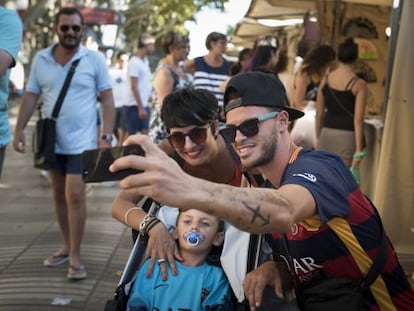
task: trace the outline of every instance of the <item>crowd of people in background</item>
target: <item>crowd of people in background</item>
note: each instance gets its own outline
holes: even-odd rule
[[[305,117],[291,123],[292,137],[296,144],[311,149],[318,149],[321,125],[314,120],[321,120],[322,113],[316,114],[316,108],[318,91],[328,73],[342,63],[330,45],[299,41],[297,55],[302,55],[300,63],[294,63],[295,55],[290,55],[286,46],[282,46],[276,36],[259,36],[252,48],[244,48],[238,54],[237,60],[231,61],[226,55],[227,38],[225,34],[212,32],[206,37],[205,44],[208,54],[188,60],[190,46],[189,37],[176,31],[170,31],[159,39],[158,46],[162,49],[163,55],[151,73],[148,58],[154,53],[155,39],[148,34],[138,35],[136,48],[131,57],[124,51],[120,51],[114,59],[114,63],[110,68],[110,73],[116,76],[112,84],[116,98],[115,102],[117,112],[114,133],[120,146],[128,135],[139,133],[148,133],[154,142],[161,143],[166,137],[166,130],[160,117],[161,107],[165,96],[176,90],[187,87],[203,88],[212,92],[219,102],[220,120],[224,125],[225,120],[222,109],[222,101],[227,82],[233,76],[241,72],[260,71],[276,74],[284,87],[289,105],[305,112]],[[119,68],[121,54],[126,69],[121,75]],[[356,60],[352,60],[347,68],[352,71]],[[126,84],[128,91],[119,93],[118,88],[123,88]],[[137,64],[141,64],[141,77],[135,76],[140,72]],[[129,97],[117,94],[129,94]],[[144,92],[143,84],[147,85]],[[363,94],[358,98],[364,98]],[[118,77],[125,74],[123,78]],[[357,147],[359,153],[361,148]],[[125,84],[118,81],[125,81]],[[318,111],[323,111],[324,107]]]
[[[137,180],[121,182],[121,191],[112,204],[112,216],[133,229],[145,231],[149,236],[149,258],[138,275],[137,284],[143,284],[155,293],[159,283],[178,274],[183,285],[191,279],[195,266],[202,267],[194,294],[178,302],[147,302],[135,285],[130,306],[140,310],[141,306],[178,305],[200,303],[210,306],[222,306],[225,311],[249,303],[252,310],[261,305],[263,288],[270,287],[285,310],[297,310],[297,305],[285,299],[276,262],[268,248],[281,250],[282,233],[287,232],[292,254],[298,258],[312,257],[331,274],[338,277],[344,275],[329,260],[337,260],[349,266],[356,256],[351,252],[338,249],[339,239],[324,239],[332,233],[331,220],[341,218],[349,234],[355,234],[364,262],[370,262],[380,247],[378,216],[359,188],[358,168],[364,156],[363,122],[368,91],[366,83],[354,73],[358,57],[358,47],[351,37],[341,43],[337,51],[330,45],[318,43],[303,52],[303,61],[295,67],[293,63],[294,57],[276,36],[259,36],[253,47],[241,50],[236,61],[230,61],[226,55],[228,39],[224,33],[212,32],[205,39],[206,54],[188,60],[190,45],[188,36],[177,31],[168,31],[158,41],[149,33],[139,33],[133,51],[114,51],[113,65],[108,66],[102,53],[86,48],[82,43],[85,27],[81,13],[75,8],[63,8],[55,15],[54,28],[58,41],[37,54],[33,60],[14,131],[13,146],[16,151],[25,152],[26,142],[25,129],[39,102],[44,116],[50,116],[66,75],[75,59],[81,62],[67,91],[73,105],[63,104],[57,121],[56,144],[57,164],[49,170],[54,207],[63,243],[58,250],[44,259],[43,265],[53,267],[69,262],[66,277],[70,280],[84,280],[88,275],[80,253],[87,215],[85,185],[81,177],[81,154],[85,149],[104,148],[131,143],[143,144],[154,163],[149,170],[155,177],[160,172],[167,172],[166,177],[151,178],[144,188]],[[391,244],[387,242],[388,259],[381,277],[386,286],[376,283],[374,294],[365,296],[365,307],[395,305],[400,311],[414,308],[414,294],[407,283]],[[243,249],[247,259],[254,234],[269,238],[259,247],[267,262],[252,271],[235,268],[231,258],[240,256],[241,250],[230,249],[228,240]],[[135,205],[151,191],[161,203],[170,204],[174,220],[169,222],[148,215]],[[4,72],[15,64],[19,45],[10,40],[10,50],[0,45],[0,107],[7,102],[3,84],[9,77]],[[224,252],[221,263],[224,273],[208,266],[205,260],[212,245],[221,246]],[[196,193],[199,189],[204,202],[175,193],[174,177],[178,182],[193,182],[187,188]],[[302,246],[302,242],[311,241],[312,236],[326,246],[326,256]],[[141,169],[140,159],[125,163],[121,159],[110,169],[115,170],[130,166]],[[5,151],[10,135],[0,137],[0,174]],[[296,264],[300,288],[315,268],[300,271]],[[156,66],[151,66],[150,59],[157,47],[163,51]],[[348,277],[362,277],[357,265],[344,274]],[[4,115],[0,115],[0,129],[6,128]],[[144,278],[146,274],[157,273],[152,279]],[[202,250],[194,255],[194,248],[201,246]],[[219,225],[222,218],[226,221],[225,228]],[[0,5],[0,16],[6,13]],[[151,188],[164,189],[163,194]],[[176,287],[177,298],[181,287]],[[378,299],[384,293],[388,298]]]

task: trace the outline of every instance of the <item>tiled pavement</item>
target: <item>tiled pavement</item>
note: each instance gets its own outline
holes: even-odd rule
[[[55,252],[60,244],[60,237],[52,206],[50,189],[46,178],[40,175],[39,171],[32,168],[31,153],[18,154],[8,146],[0,188],[0,310],[42,311],[67,310],[103,310],[106,300],[111,298],[131,249],[130,231],[110,216],[110,205],[118,190],[117,186],[93,186],[88,189],[87,202],[88,216],[82,248],[82,258],[88,272],[87,280],[74,282],[66,279],[67,264],[54,268],[43,267],[42,262],[45,257]],[[16,106],[12,104],[11,115],[12,124],[16,111]],[[31,137],[32,120],[26,132],[27,138]]]
[[[60,240],[58,229],[52,208],[51,197],[48,182],[32,165],[30,152],[24,155],[18,154],[8,147],[0,189],[0,311],[26,311],[85,310],[103,310],[106,300],[111,298],[131,249],[130,231],[109,216],[111,203],[118,190],[116,186],[112,187],[92,186],[88,192],[88,215],[84,240],[82,246],[82,256],[89,275],[86,280],[75,282],[68,281],[65,277],[67,266],[52,268],[43,267],[42,262],[45,257],[56,251]],[[414,273],[414,260],[411,251],[398,254],[408,273]],[[15,121],[16,107],[15,103],[11,108],[11,123]],[[27,131],[27,138],[31,137],[32,120]]]

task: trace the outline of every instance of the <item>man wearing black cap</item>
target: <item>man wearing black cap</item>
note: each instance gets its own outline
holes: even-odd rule
[[[328,274],[336,278],[347,278],[359,281],[364,277],[382,249],[386,252],[385,261],[379,268],[380,273],[368,290],[363,292],[363,309],[414,310],[414,293],[388,239],[382,243],[382,226],[378,215],[361,191],[349,170],[338,156],[325,152],[308,150],[295,146],[288,131],[289,122],[304,115],[300,111],[287,107],[284,88],[274,75],[258,72],[250,72],[234,76],[227,85],[224,97],[224,107],[226,115],[226,127],[223,131],[223,136],[232,143],[245,169],[256,168],[268,181],[271,188],[240,188],[208,182],[185,174],[173,160],[169,158],[144,136],[133,136],[126,142],[140,144],[146,151],[146,157],[130,156],[115,161],[111,167],[112,171],[131,167],[145,172],[128,177],[121,181],[121,187],[130,191],[151,197],[161,203],[186,209],[195,208],[221,218],[242,230],[254,233],[273,233],[274,249],[285,255],[280,257],[294,270],[298,293],[302,293],[306,282],[318,274]],[[252,311],[261,304],[264,285],[270,285],[279,297],[283,296],[280,278],[276,267],[279,263],[271,261],[260,266],[244,280],[244,289]],[[280,233],[286,233],[287,247],[280,247]]]

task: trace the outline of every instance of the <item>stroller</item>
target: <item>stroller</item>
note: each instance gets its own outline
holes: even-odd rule
[[[119,282],[115,291],[113,299],[108,300],[105,306],[104,311],[123,311],[127,310],[127,304],[129,296],[130,291],[132,287],[134,277],[137,270],[138,270],[144,256],[148,240],[148,236],[138,233],[136,237],[135,242]],[[147,197],[142,205],[142,209],[150,215],[155,215],[161,206],[156,202]]]
[[[104,311],[126,311],[130,292],[132,287],[135,275],[139,268],[146,250],[148,240],[148,236],[140,234],[139,231],[133,230],[132,235],[135,242],[120,279],[114,293],[114,297],[106,302]],[[248,251],[247,256],[247,272],[251,271],[263,262],[262,245],[264,242],[264,237],[261,235],[250,234]],[[258,311],[277,310],[289,310],[291,309],[278,308],[282,302],[276,298],[274,293],[270,288],[266,288],[264,294],[262,307],[257,309]],[[162,206],[150,198],[146,198],[141,205],[142,209],[150,215],[156,215]],[[222,247],[214,247],[207,261],[211,264],[221,266],[220,262],[220,258]],[[239,303],[234,295],[233,299],[235,311],[245,311],[250,310],[247,300]],[[277,306],[276,310],[273,306]]]

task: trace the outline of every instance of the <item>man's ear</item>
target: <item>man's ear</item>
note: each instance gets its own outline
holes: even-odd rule
[[[289,118],[289,113],[284,110],[280,111],[280,112],[278,116],[279,124],[279,132],[281,133],[287,130],[288,130],[289,124],[290,123]]]
[[[224,232],[218,232],[216,235],[215,240],[214,238],[213,244],[214,246],[218,246],[222,245],[222,244],[224,241]]]

